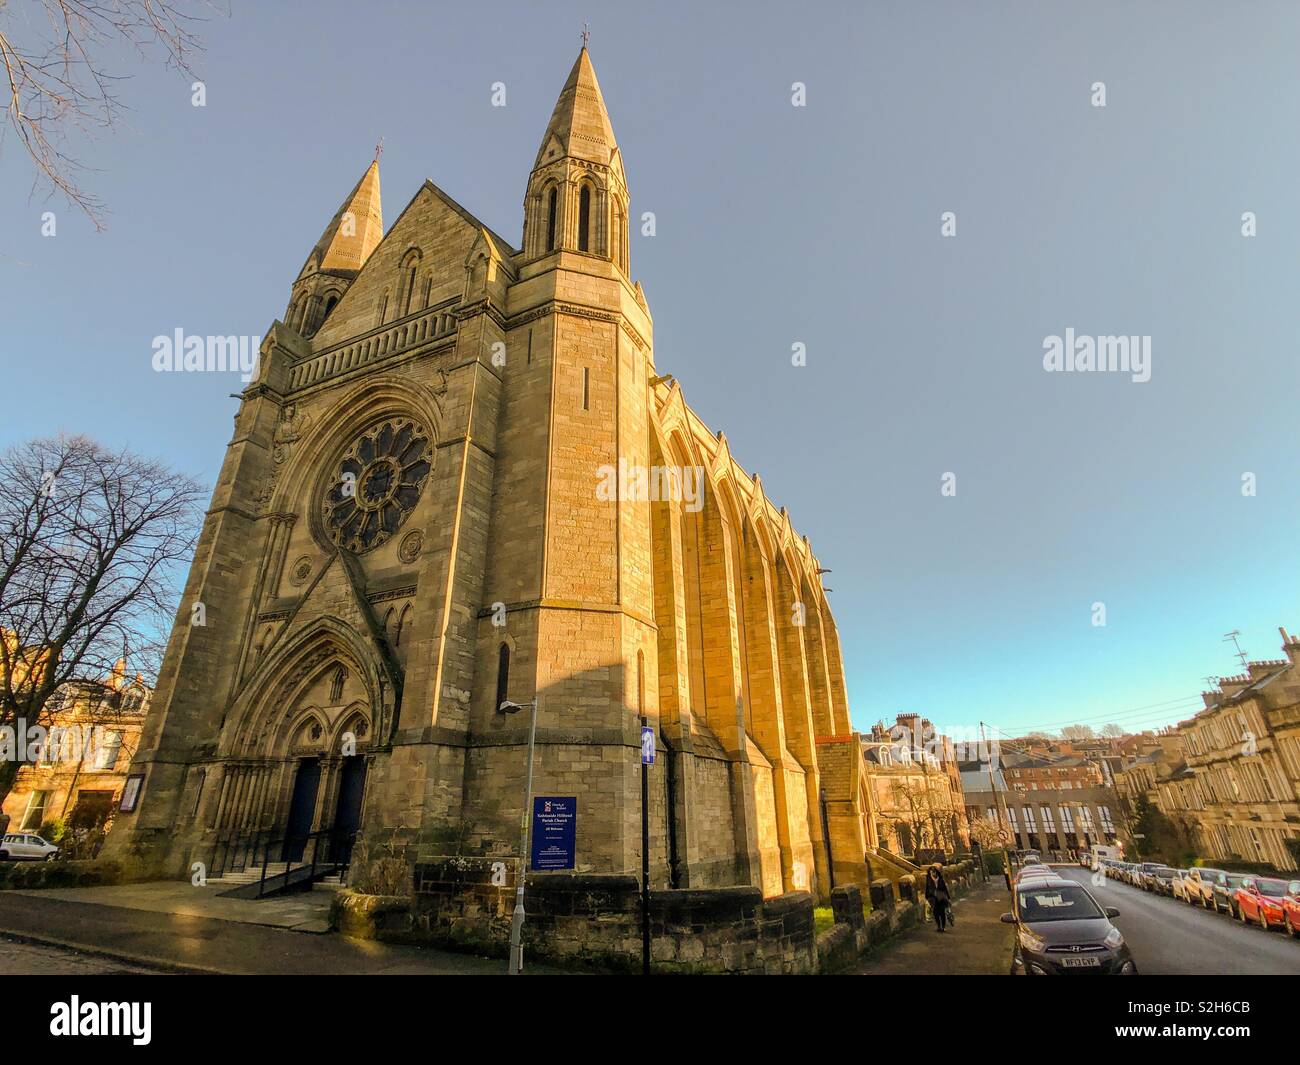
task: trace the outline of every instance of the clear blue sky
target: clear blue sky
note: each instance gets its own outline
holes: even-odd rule
[[[1113,719],[1134,727],[1178,719],[1210,675],[1235,667],[1222,633],[1237,627],[1254,657],[1278,655],[1278,624],[1296,627],[1298,255],[1300,251],[1300,8],[1288,3],[615,4],[245,3],[206,28],[207,108],[191,107],[188,80],[126,60],[128,123],[89,148],[93,187],[113,210],[103,235],[60,201],[29,200],[30,169],[9,138],[0,157],[0,343],[6,404],[0,444],[66,428],[158,455],[212,483],[229,436],[239,381],[215,375],[155,375],[150,340],[159,333],[262,334],[284,307],[294,274],[383,135],[384,216],[390,224],[426,176],[516,243],[526,174],[588,18],[592,54],[626,163],[635,214],[656,212],[658,236],[633,238],[632,265],[655,314],[657,363],[732,446],[829,566],[856,725],[915,710],[950,728],[987,720],[1006,730]],[[1042,339],[1071,327],[1080,333],[1152,336],[1153,379],[1044,373]],[[39,236],[42,210],[57,211],[58,237]],[[807,82],[808,107],[790,107],[791,82]],[[940,238],[942,211],[958,213],[957,237]],[[1259,236],[1240,236],[1240,214],[1257,212]],[[1107,107],[1089,106],[1092,82],[1106,82]],[[943,472],[957,473],[957,497],[940,497]],[[808,366],[789,365],[794,341],[807,344]],[[507,107],[489,106],[495,81],[507,84]],[[1258,496],[1242,498],[1244,471],[1257,475]],[[1107,626],[1091,625],[1093,602],[1106,603]]]

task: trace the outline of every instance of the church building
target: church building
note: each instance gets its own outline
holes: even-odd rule
[[[864,880],[871,832],[858,743],[852,735],[839,641],[810,543],[684,400],[681,383],[657,370],[651,313],[630,264],[634,224],[625,165],[585,46],[564,83],[523,189],[523,228],[516,247],[427,180],[384,232],[378,159],[365,170],[308,255],[262,345],[257,376],[244,391],[133,766],[139,801],[118,816],[105,850],[161,876],[182,876],[250,838],[274,842],[288,858],[319,834],[415,864],[440,855],[518,858],[532,702],[537,702],[533,795],[576,799],[573,865],[578,873],[640,873],[642,718],[655,730],[656,761],[649,768],[649,865],[654,888],[760,887],[765,897]]]

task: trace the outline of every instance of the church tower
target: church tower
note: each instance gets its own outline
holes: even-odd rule
[[[540,145],[525,195],[524,255],[539,256],[558,250],[572,250],[610,260],[626,275],[628,271],[628,191],[621,158],[588,50],[583,47],[562,90]]]
[[[560,93],[527,183],[518,279],[509,292],[504,402],[498,438],[498,465],[506,473],[495,494],[485,602],[500,604],[504,613],[480,621],[479,661],[491,663],[500,684],[479,684],[474,725],[495,740],[473,756],[468,815],[488,823],[500,796],[492,781],[522,779],[528,722],[495,712],[498,694],[519,702],[538,698],[537,795],[597,795],[608,816],[579,825],[580,849],[596,867],[634,868],[639,852],[639,717],[652,712],[657,691],[648,507],[599,490],[620,469],[648,463],[650,380],[654,377],[651,318],[640,291],[628,278],[628,194],[622,159],[588,51],[583,47]],[[584,748],[581,758],[554,741],[563,735]]]

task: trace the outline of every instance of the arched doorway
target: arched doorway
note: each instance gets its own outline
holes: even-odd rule
[[[311,833],[315,817],[321,774],[321,760],[319,756],[299,758],[294,777],[284,836],[281,860],[294,862],[302,860],[307,841]]]
[[[346,862],[363,821],[367,755],[375,729],[374,706],[383,687],[378,678],[380,667],[360,639],[338,622],[307,632],[265,669],[264,678],[249,686],[228,721],[222,752],[224,782],[208,822],[219,846],[267,855],[271,861],[327,860],[332,864]]]
[[[348,864],[357,832],[361,825],[362,808],[367,768],[365,756],[360,754],[343,757],[339,774],[339,782],[333,822],[331,845],[331,858],[343,864]]]

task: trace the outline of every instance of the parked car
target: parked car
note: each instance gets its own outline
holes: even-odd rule
[[[1057,878],[1057,874],[1047,867],[1038,865],[1023,866],[1017,873],[1014,879],[1015,884],[1023,881],[1043,879],[1048,880]]]
[[[19,832],[4,835],[0,842],[0,860],[53,860],[59,851],[59,847],[34,834]]]
[[[1190,875],[1190,869],[1182,869],[1177,870],[1171,886],[1172,890],[1172,896],[1185,902],[1188,901],[1187,890],[1187,882]]]
[[[1134,884],[1148,891],[1154,891],[1155,886],[1154,873],[1157,868],[1167,868],[1156,862],[1142,862],[1137,868],[1137,874]]]
[[[1227,875],[1221,870],[1205,867],[1195,867],[1190,869],[1184,881],[1185,899],[1190,903],[1208,909],[1212,907],[1214,898],[1213,885],[1220,878]]]
[[[1213,904],[1216,912],[1222,912],[1235,917],[1237,912],[1236,892],[1243,884],[1248,874],[1223,873],[1213,884]]]
[[[1061,975],[1077,973],[1114,974],[1136,974],[1137,969],[1121,933],[1110,921],[1120,913],[1113,907],[1102,908],[1083,885],[1057,877],[1047,880],[1032,879],[1015,887],[1012,912],[1001,915],[1001,921],[1017,926],[1012,971],[1029,975]]]
[[[1150,885],[1148,889],[1159,895],[1173,895],[1173,880],[1178,876],[1179,871],[1171,867],[1165,866],[1159,866],[1148,874]]]
[[[1289,881],[1287,894],[1283,899],[1284,921],[1284,928],[1292,937],[1300,938],[1300,880]]]
[[[1284,916],[1283,899],[1288,893],[1289,884],[1286,880],[1260,876],[1247,876],[1236,892],[1237,914],[1242,923],[1255,922],[1266,931],[1275,926],[1284,927]]]

